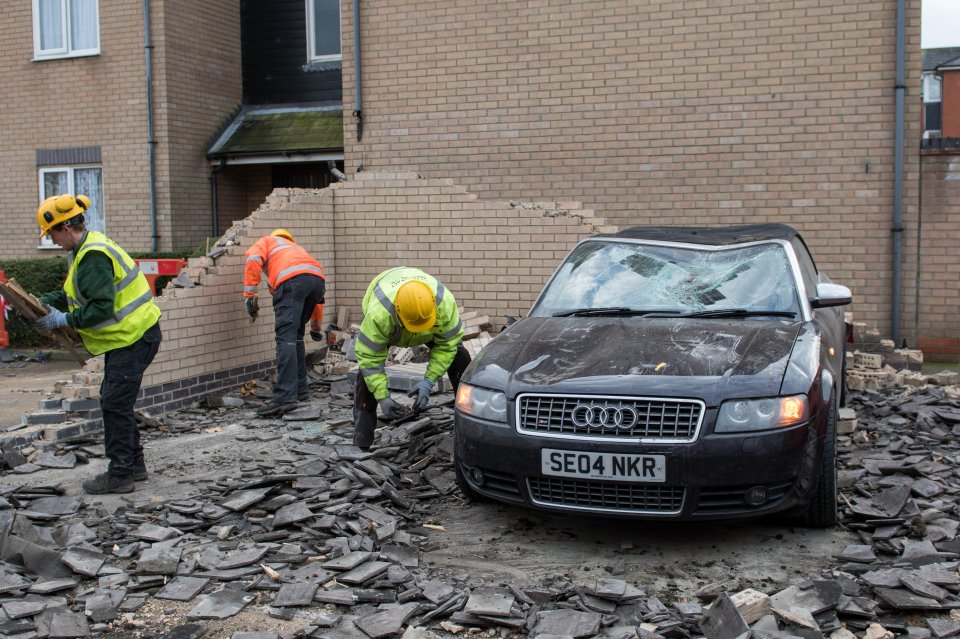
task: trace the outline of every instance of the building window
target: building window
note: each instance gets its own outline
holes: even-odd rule
[[[306,0],[307,9],[308,53],[308,62],[341,61],[340,0]]]
[[[91,206],[84,215],[87,230],[105,232],[105,221],[103,209],[102,184],[102,171],[101,167],[85,166],[76,167],[57,167],[43,168],[39,170],[40,202],[51,196],[67,193],[75,195],[80,194],[87,195],[91,202]],[[49,237],[45,236],[41,241],[40,248],[58,248]]]
[[[941,102],[941,80],[939,76],[934,73],[924,73],[922,77],[923,82],[922,87],[923,102]]]
[[[35,55],[36,59],[57,58],[99,54],[99,33],[98,0],[33,0],[33,18]]]

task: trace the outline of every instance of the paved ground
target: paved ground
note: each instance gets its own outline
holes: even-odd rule
[[[69,380],[74,372],[81,370],[80,364],[72,360],[49,359],[45,362],[30,362],[18,361],[11,363],[0,363],[0,428],[20,423],[23,412],[38,410],[38,401],[51,393],[55,383],[60,380]]]

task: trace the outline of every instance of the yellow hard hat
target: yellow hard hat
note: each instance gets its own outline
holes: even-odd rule
[[[36,217],[40,230],[40,238],[44,237],[52,227],[83,213],[90,207],[90,199],[84,195],[76,195],[64,194],[47,198],[37,209]]]
[[[285,229],[281,228],[278,228],[271,233],[272,236],[276,236],[283,237],[291,241],[295,241],[291,233]]]
[[[435,296],[427,284],[417,280],[412,280],[402,285],[398,290],[394,301],[398,318],[405,328],[412,333],[419,333],[431,329],[436,322],[436,303]]]

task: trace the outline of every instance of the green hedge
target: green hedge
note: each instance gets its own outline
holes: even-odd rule
[[[53,291],[61,289],[67,272],[67,262],[65,256],[39,259],[0,260],[0,266],[8,279],[15,279],[24,290],[37,296]],[[16,314],[11,313],[5,324],[12,348],[25,348],[46,347],[53,343],[51,339],[41,335]]]
[[[37,296],[56,290],[61,290],[67,271],[67,261],[65,255],[48,258],[39,258],[12,260],[0,260],[0,266],[8,279],[15,279],[24,290]],[[11,317],[6,322],[6,327],[12,348],[49,348],[55,344],[52,340],[40,334],[15,314],[11,313]],[[203,256],[218,238],[213,238],[192,251],[170,252],[130,252],[131,257],[135,259],[184,259],[188,257]],[[172,277],[164,276],[157,279],[157,293],[160,294]]]

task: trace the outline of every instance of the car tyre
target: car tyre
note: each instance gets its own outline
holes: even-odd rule
[[[831,528],[837,524],[837,481],[836,458],[836,425],[838,412],[836,394],[831,399],[826,428],[819,481],[813,496],[802,518],[803,525],[815,528]]]

